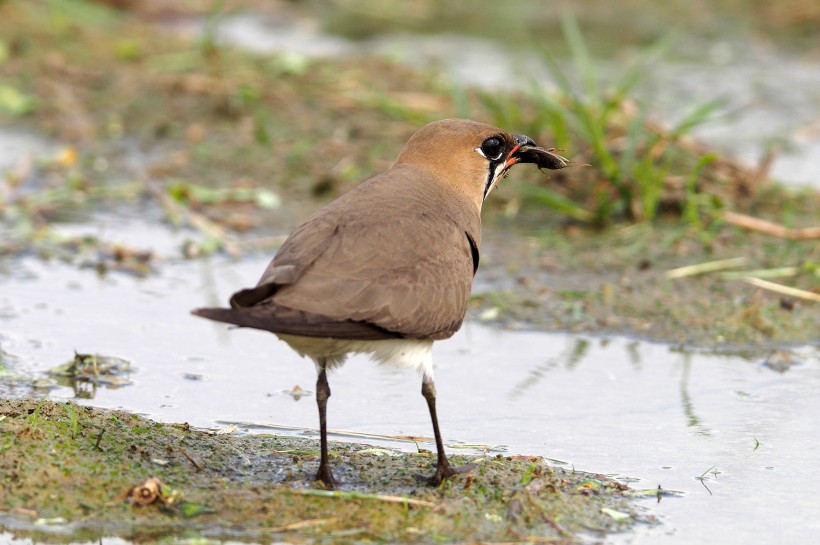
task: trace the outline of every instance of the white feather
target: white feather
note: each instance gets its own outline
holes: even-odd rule
[[[328,371],[342,366],[346,361],[348,354],[359,353],[370,355],[370,359],[378,363],[413,369],[427,377],[432,378],[432,340],[404,339],[370,340],[358,340],[308,337],[295,335],[277,334],[277,336],[303,357],[307,356],[313,360],[317,367],[317,372],[320,367],[319,360],[324,359]]]

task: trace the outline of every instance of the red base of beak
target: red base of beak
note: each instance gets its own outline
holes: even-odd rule
[[[506,169],[518,163],[519,162],[519,158],[513,156],[521,147],[520,143],[511,150],[505,163],[504,168]]]

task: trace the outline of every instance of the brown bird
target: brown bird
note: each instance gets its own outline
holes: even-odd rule
[[[429,480],[433,485],[465,469],[450,466],[445,453],[436,413],[431,349],[434,341],[451,337],[461,326],[478,263],[481,234],[480,213],[483,201],[514,164],[521,162],[535,163],[539,168],[562,168],[573,164],[551,151],[539,147],[527,136],[510,134],[494,127],[469,120],[449,119],[430,123],[414,134],[402,149],[394,165],[316,212],[292,232],[266,269],[256,287],[237,292],[230,298],[230,309],[208,308],[193,311],[197,315],[222,322],[271,331],[301,355],[313,359],[318,373],[316,393],[320,421],[321,455],[317,478],[331,489],[335,482],[327,457],[326,407],[330,392],[326,372],[341,366],[352,352],[369,354],[374,361],[415,369],[422,374],[422,392],[430,412],[438,455],[436,472]]]

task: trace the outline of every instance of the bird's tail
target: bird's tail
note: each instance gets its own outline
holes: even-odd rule
[[[246,312],[247,309],[211,308],[201,308],[190,311],[192,314],[212,320],[245,327],[258,327],[258,323],[253,316]]]
[[[349,320],[340,320],[307,312],[274,305],[262,305],[251,307],[229,308],[202,308],[191,311],[194,315],[225,323],[269,331],[275,333],[315,337],[366,340],[376,340],[398,338],[402,336],[369,323]]]

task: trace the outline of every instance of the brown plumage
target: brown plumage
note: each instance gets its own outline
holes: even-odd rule
[[[375,360],[416,368],[424,374],[422,391],[430,408],[440,460],[433,483],[458,471],[448,465],[438,429],[430,352],[432,341],[451,337],[461,326],[478,262],[481,235],[480,212],[484,199],[514,163],[529,162],[549,168],[563,168],[571,163],[549,151],[538,147],[528,137],[510,134],[485,124],[456,119],[434,122],[421,129],[407,142],[393,166],[316,212],[293,231],[267,268],[256,287],[237,292],[230,300],[231,309],[197,309],[194,314],[219,321],[274,332],[301,354],[313,358],[318,370],[317,394],[322,432],[322,460],[317,478],[329,486],[334,485],[326,454],[325,409],[329,392],[325,370],[342,364],[348,353],[369,353]]]
[[[474,269],[480,228],[478,213],[449,188],[441,187],[431,176],[405,166],[395,168],[373,178],[330,204],[309,218],[293,232],[264,273],[257,287],[237,293],[230,299],[233,309],[253,308],[258,322],[241,324],[281,333],[285,322],[272,310],[281,306],[328,318],[333,321],[351,323],[350,336],[360,339],[405,338],[439,339],[448,337],[458,330],[464,315]],[[336,327],[335,335],[340,335],[341,324],[330,326],[327,322],[317,321],[286,332],[314,336],[328,336],[325,327]],[[361,324],[376,326],[370,330],[357,326]],[[446,253],[435,248],[447,248]]]

